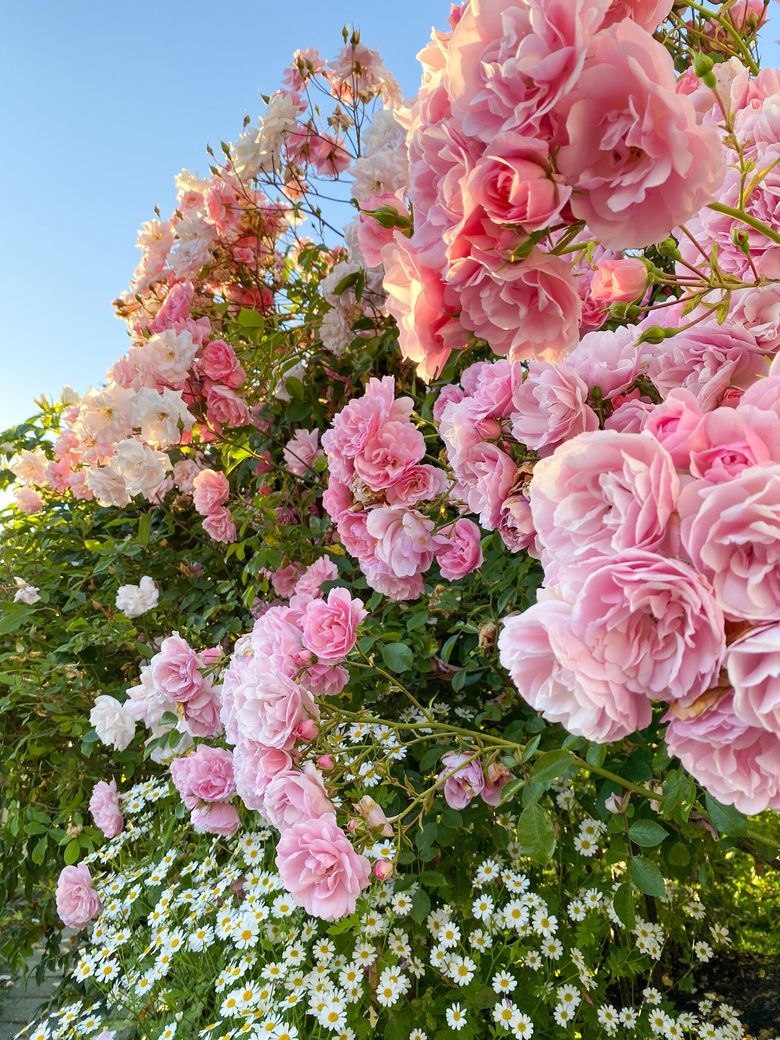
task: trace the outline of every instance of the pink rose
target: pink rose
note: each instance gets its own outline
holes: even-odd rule
[[[331,662],[340,661],[348,655],[355,645],[358,627],[367,614],[360,599],[352,599],[348,590],[344,588],[335,588],[330,590],[326,599],[314,599],[306,606],[302,625],[304,646],[318,657],[322,661]]]
[[[406,205],[395,193],[387,192],[371,196],[361,202],[361,210],[357,224],[357,240],[360,251],[368,267],[376,267],[382,264],[382,251],[385,246],[393,241],[393,225],[386,227],[386,221],[378,219],[366,211],[385,210],[387,216],[393,216],[388,212],[392,210],[408,223],[409,215]]]
[[[306,722],[319,719],[319,712],[309,692],[286,676],[269,670],[269,662],[261,657],[253,657],[241,675],[238,687],[234,694],[236,718],[239,731],[248,738],[266,747],[290,751],[301,733]]]
[[[648,725],[652,718],[652,707],[649,699],[643,694],[630,693],[626,688],[606,683],[592,682],[582,685],[563,656],[559,657],[555,650],[562,638],[568,635],[571,625],[571,605],[548,596],[521,614],[509,617],[505,622],[498,641],[501,664],[506,668],[522,697],[549,722],[560,723],[571,733],[599,743],[606,743],[624,738]]]
[[[408,421],[391,421],[382,425],[373,436],[368,439],[361,453],[355,459],[355,469],[358,474],[372,490],[379,491],[389,487],[402,477],[408,468],[420,462],[425,452],[425,442],[421,433]]]
[[[683,489],[679,505],[682,543],[695,567],[711,581],[717,598],[727,618],[734,620],[748,619],[757,622],[780,620],[780,464],[746,468],[736,477],[711,486],[696,482]]]
[[[277,774],[271,781],[265,791],[263,813],[274,827],[283,832],[290,826],[328,814],[334,814],[334,808],[327,795],[321,775],[312,762],[307,762],[302,771],[292,770]]]
[[[123,830],[124,820],[119,805],[116,781],[112,779],[110,783],[99,781],[93,789],[89,803],[89,809],[96,826],[108,838],[116,837]]]
[[[656,438],[668,451],[677,467],[687,469],[689,465],[691,452],[699,449],[704,443],[701,427],[703,413],[696,397],[688,390],[678,388],[671,391],[665,401],[653,408],[644,424],[644,428]]]
[[[500,804],[506,784],[512,779],[512,772],[503,764],[494,762],[489,765],[485,771],[484,784],[481,795],[486,804],[496,807]]]
[[[200,374],[215,383],[219,383],[236,390],[242,385],[245,379],[245,374],[232,347],[223,340],[214,340],[205,347],[197,359],[197,366]]]
[[[319,431],[315,430],[298,429],[284,447],[283,452],[285,464],[290,473],[302,477],[310,470],[318,454],[323,455],[318,451]]]
[[[654,411],[654,406],[652,402],[641,397],[638,391],[632,391],[631,394],[613,399],[614,410],[607,418],[604,423],[605,429],[621,433],[641,433],[648,419]]]
[[[366,857],[357,854],[336,821],[335,815],[329,814],[300,822],[286,829],[277,846],[276,865],[284,885],[299,905],[312,915],[327,920],[333,920],[354,913],[358,896],[368,885],[370,874],[370,863]]]
[[[201,744],[193,752],[185,757],[173,759],[170,766],[172,779],[186,807],[193,810],[199,802],[230,801],[236,790],[234,775],[232,753],[224,749]]]
[[[331,475],[348,485],[354,473],[354,458],[361,454],[367,442],[386,421],[408,421],[414,406],[412,399],[407,397],[395,399],[395,381],[391,375],[380,378],[371,378],[362,396],[354,398],[334,417],[332,427],[322,435],[322,445],[326,452]]]
[[[599,423],[598,416],[587,404],[589,389],[582,379],[566,366],[542,361],[531,361],[526,378],[515,390],[513,396],[512,433],[519,442],[544,456],[550,454],[562,442],[579,434],[598,429]]]
[[[455,384],[447,384],[440,389],[433,407],[433,414],[434,422],[438,424],[441,420],[442,414],[446,405],[452,402],[456,403],[462,400],[464,396],[463,390]]]
[[[323,596],[319,586],[326,582],[333,581],[338,575],[338,569],[333,561],[328,556],[322,556],[307,568],[298,580],[295,587],[295,594],[307,595],[317,598]]]
[[[657,27],[669,14],[673,5],[673,0],[612,0],[603,23],[604,27],[608,26],[627,18],[633,19],[636,23],[649,32],[653,32]]]
[[[246,425],[249,421],[249,412],[246,402],[227,386],[215,385],[208,392],[206,401],[208,418],[218,425],[232,428]]]
[[[179,635],[177,631],[162,641],[160,650],[150,661],[150,672],[152,683],[158,693],[175,701],[182,703],[199,694],[204,684],[204,679],[199,669],[199,664],[196,652]]]
[[[197,512],[203,516],[209,516],[219,509],[227,501],[230,491],[229,483],[224,473],[208,469],[198,471],[192,482],[193,503]]]
[[[747,725],[767,729],[780,738],[780,624],[776,623],[753,629],[730,646],[727,652],[726,664],[730,681],[734,690],[733,709],[736,716]]]
[[[20,511],[27,515],[32,515],[42,510],[45,504],[44,500],[40,493],[36,490],[25,485],[14,490],[14,500],[15,504]]]
[[[448,481],[445,473],[437,467],[429,464],[410,465],[394,483],[384,490],[389,505],[411,506],[423,501],[430,501],[442,495],[447,489]]]
[[[700,442],[692,448],[690,459],[690,470],[693,475],[713,483],[723,482],[736,476],[750,466],[775,462],[780,462],[780,415],[755,409],[740,402],[740,408],[720,407],[705,415],[699,428]]]
[[[78,929],[85,927],[102,912],[103,904],[94,887],[89,868],[85,863],[74,866],[65,866],[59,876],[56,891],[56,903],[58,915],[66,926]]]
[[[377,560],[386,565],[397,578],[410,577],[429,568],[433,559],[434,549],[433,532],[435,524],[417,511],[399,506],[376,507],[369,513],[366,525],[367,533],[376,540],[374,551]]]
[[[361,568],[370,587],[396,601],[403,601],[417,599],[424,593],[424,582],[420,573],[404,577],[399,577],[386,565],[374,560],[368,564],[361,560]]]
[[[443,770],[438,779],[443,780],[443,792],[445,800],[450,808],[457,810],[461,810],[467,806],[471,800],[482,792],[485,782],[482,767],[478,759],[473,759],[468,754],[446,753],[442,758]]]
[[[237,531],[231,510],[220,506],[203,519],[203,529],[215,541],[222,543],[231,543],[236,541]]]
[[[555,113],[565,125],[566,142],[557,154],[558,170],[574,188],[571,209],[606,246],[617,249],[650,245],[660,241],[709,202],[724,179],[725,167],[719,132],[713,125],[699,123],[691,99],[676,92],[676,76],[673,60],[664,47],[632,20],[624,20],[598,33],[591,42],[585,66],[573,89],[561,102]]]
[[[497,529],[504,543],[513,553],[528,549],[530,553],[535,541],[536,534],[533,522],[530,503],[527,497],[521,494],[514,494],[505,499],[501,506],[499,520]]]
[[[192,736],[209,737],[218,735],[222,729],[220,718],[220,703],[219,690],[210,680],[205,680],[200,692],[184,703],[184,720],[187,730]]]
[[[492,443],[484,443],[469,451],[462,461],[462,473],[458,474],[464,486],[466,500],[470,510],[478,515],[481,526],[488,530],[493,530],[498,526],[503,503],[510,494],[518,479],[518,469],[512,458]]]
[[[636,346],[637,333],[634,327],[628,326],[613,330],[595,331],[584,335],[579,344],[566,360],[565,365],[575,371],[591,390],[598,388],[604,398],[611,400],[627,391],[640,373],[646,359],[643,355],[643,348]]]
[[[262,811],[264,803],[265,790],[272,779],[281,772],[291,770],[293,766],[292,756],[286,750],[266,747],[241,737],[233,750],[233,765],[237,794],[247,808]]]
[[[591,284],[590,295],[594,301],[606,305],[624,302],[629,303],[639,299],[645,291],[648,281],[648,269],[640,259],[632,257],[602,260],[595,270]]]
[[[197,807],[191,811],[191,821],[195,832],[212,834],[229,837],[234,836],[240,825],[240,816],[234,805],[218,802]]]
[[[270,578],[272,586],[276,595],[285,598],[290,598],[294,593],[296,584],[301,572],[299,564],[291,563],[284,567],[279,568],[272,573]]]
[[[441,529],[435,539],[436,547],[436,559],[443,578],[450,581],[459,580],[480,567],[483,562],[480,529],[470,520],[462,518]]]
[[[349,672],[341,666],[331,666],[324,663],[319,663],[310,666],[306,671],[304,679],[307,687],[315,696],[335,696],[343,690],[349,680]]]
[[[652,436],[646,433],[632,434],[605,430],[582,434],[560,446],[553,455],[536,464],[530,486],[531,508],[548,580],[561,568],[626,549],[654,550],[664,542],[679,494],[679,479],[670,455]]]
[[[725,696],[715,707],[693,719],[672,718],[666,732],[666,740],[671,754],[679,758],[684,767],[718,800],[748,814],[756,814],[767,809],[780,810],[780,740],[776,734],[762,728],[747,725],[735,715],[731,696]]]
[[[458,294],[463,310],[460,319],[464,326],[486,341],[496,354],[518,361],[537,356],[552,357],[568,353],[578,343],[581,302],[570,266],[564,259],[534,248],[526,259],[509,264],[503,255],[474,248],[469,255],[455,261],[452,266],[451,282]]]

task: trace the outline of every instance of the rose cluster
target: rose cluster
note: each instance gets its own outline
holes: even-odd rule
[[[396,600],[415,599],[423,593],[423,575],[437,560],[442,576],[450,580],[460,579],[482,563],[479,530],[470,520],[459,519],[436,530],[436,522],[416,507],[447,499],[449,482],[442,468],[423,461],[427,450],[424,437],[411,420],[413,401],[407,397],[396,398],[394,377],[371,378],[362,397],[354,398],[335,417],[331,428],[323,434],[322,441],[328,460],[330,478],[323,502],[347,551],[356,557],[371,587]]]
[[[725,175],[719,128],[700,119],[692,99],[678,88],[673,59],[652,33],[671,8],[671,2],[632,3],[579,0],[568,4],[537,0],[510,6],[502,0],[487,0],[453,9],[450,32],[436,32],[421,56],[424,76],[419,94],[407,114],[409,173],[408,198],[415,216],[413,232],[402,223],[382,251],[389,311],[397,321],[402,354],[417,362],[424,379],[440,373],[450,353],[475,337],[512,361],[541,355],[552,361],[570,351],[578,340],[583,306],[569,248],[583,227],[608,250],[643,247],[660,241],[712,199]]]

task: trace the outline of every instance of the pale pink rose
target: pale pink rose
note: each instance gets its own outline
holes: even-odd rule
[[[17,508],[23,513],[27,515],[32,515],[42,510],[45,504],[43,498],[39,492],[31,487],[23,486],[15,489],[13,493],[14,501]]]
[[[466,500],[470,510],[478,515],[481,526],[488,530],[494,530],[498,525],[500,518],[502,505],[511,492],[517,481],[518,469],[512,458],[494,444],[484,443],[469,452],[462,462],[462,472],[458,474],[464,486]]]
[[[284,461],[288,470],[293,474],[302,477],[310,470],[317,456],[323,454],[318,450],[319,430],[310,431],[302,428],[297,430],[286,444],[283,450]]]
[[[694,106],[687,96],[676,93],[676,74],[672,57],[661,44],[631,20],[623,20],[598,33],[591,43],[583,72],[555,112],[565,126],[566,141],[557,154],[558,169],[575,190],[570,201],[573,212],[605,246],[617,249],[650,245],[661,240],[710,201],[725,175],[724,152],[717,127],[698,123]]]
[[[304,646],[318,657],[320,661],[333,662],[340,661],[348,655],[355,645],[358,628],[368,612],[364,609],[362,600],[352,597],[347,589],[338,587],[330,590],[326,599],[314,599],[305,608],[302,626]]]
[[[189,733],[193,736],[210,737],[219,735],[222,729],[220,717],[220,702],[219,689],[208,678],[199,692],[184,703],[184,722]]]
[[[231,543],[236,541],[237,531],[231,510],[220,506],[203,519],[203,527],[205,532],[215,541],[222,543]]]
[[[446,474],[438,467],[428,464],[410,465],[394,483],[384,490],[389,505],[409,506],[425,501],[430,501],[440,496],[446,491],[448,483]]]
[[[595,331],[584,335],[579,344],[566,360],[565,365],[575,371],[591,390],[598,388],[604,398],[611,400],[629,389],[649,359],[643,353],[643,348],[636,347],[637,331],[631,326],[611,330]]]
[[[597,266],[591,283],[590,296],[595,302],[607,305],[624,302],[629,303],[639,299],[645,291],[648,281],[648,269],[640,259],[632,257],[602,260]]]
[[[201,470],[201,465],[194,460],[188,459],[183,459],[174,464],[173,471],[173,477],[174,483],[178,490],[185,494],[192,492],[194,480],[197,475]]]
[[[756,380],[753,384],[746,389],[737,406],[737,412],[746,406],[754,407],[760,410],[770,412],[780,416],[780,372]],[[770,371],[776,367],[773,362]]]
[[[604,422],[605,429],[621,433],[641,433],[648,419],[652,415],[655,406],[647,399],[642,398],[638,391],[632,391],[629,395],[622,396],[618,395],[613,401],[614,409]]]
[[[776,284],[754,287],[733,292],[730,310],[731,320],[749,330],[767,353],[775,353],[780,346],[780,290]]]
[[[76,866],[65,866],[59,876],[56,891],[56,904],[59,917],[67,927],[82,929],[102,912],[103,904],[94,887],[89,868],[86,864],[82,863]]]
[[[94,787],[89,802],[89,810],[96,826],[108,838],[114,838],[122,831],[124,824],[123,816],[119,806],[116,781],[112,779],[109,783],[100,780]]]
[[[200,374],[213,382],[222,384],[233,389],[239,388],[245,380],[245,374],[232,347],[223,340],[214,340],[205,347],[197,359],[197,368]]]
[[[277,846],[276,865],[285,888],[309,914],[327,920],[334,920],[354,913],[359,895],[368,885],[370,874],[370,862],[364,856],[357,854],[336,821],[335,815],[326,815],[303,821],[285,830]]]
[[[671,754],[679,758],[684,767],[719,801],[750,815],[769,809],[780,810],[780,740],[776,734],[762,728],[749,726],[735,715],[731,696],[726,696],[712,709],[692,719],[672,718],[666,732],[666,740]]]
[[[636,23],[649,32],[653,32],[657,27],[669,14],[673,5],[673,0],[612,0],[603,23],[604,28],[626,18],[632,18]]]
[[[407,396],[395,400],[395,382],[393,376],[386,376],[381,379],[371,378],[362,397],[353,398],[334,418],[331,428],[322,435],[322,445],[327,454],[330,474],[348,485],[354,473],[354,458],[361,454],[368,440],[388,421],[408,421],[415,403]]]
[[[370,587],[396,601],[404,601],[418,599],[424,592],[424,583],[421,572],[404,577],[399,577],[387,566],[377,561],[372,561],[368,563],[361,561],[361,568]]]
[[[311,762],[307,762],[302,770],[292,770],[277,774],[271,781],[265,791],[263,813],[272,825],[282,832],[290,826],[328,814],[334,814],[334,808],[327,795],[321,774]]]
[[[428,570],[433,559],[434,549],[433,534],[435,523],[417,511],[399,506],[376,507],[370,511],[366,525],[367,533],[377,541],[373,551],[378,562],[386,565],[397,578],[406,578]]]
[[[749,467],[738,476],[722,483],[709,485],[699,481],[687,486],[680,497],[681,537],[683,545],[695,567],[711,581],[717,598],[726,616],[732,620],[748,619],[759,623],[780,619],[780,464]]]
[[[215,385],[208,392],[206,402],[208,416],[211,421],[219,425],[233,428],[246,425],[249,421],[249,412],[246,402],[227,386]]]
[[[706,322],[681,332],[665,342],[657,350],[649,365],[647,374],[662,396],[666,397],[672,390],[681,387],[694,393],[703,411],[708,411],[725,402],[724,398],[731,389],[746,390],[753,385],[759,377],[767,374],[768,367],[763,348],[749,331],[728,321],[722,325]]]
[[[440,389],[433,407],[433,420],[438,424],[441,420],[442,414],[447,404],[451,402],[458,402],[462,400],[464,396],[463,390],[455,384],[447,384]]]
[[[298,580],[295,587],[295,593],[301,595],[307,595],[317,598],[322,597],[321,585],[326,582],[333,581],[338,575],[338,569],[335,563],[327,556],[322,556],[307,568]]]
[[[510,496],[502,502],[497,529],[505,545],[513,552],[517,552],[527,549],[531,552],[530,548],[534,546],[536,534],[532,518],[530,502],[526,496],[518,493]],[[534,551],[531,555],[538,555]]]
[[[197,512],[204,517],[212,514],[225,504],[230,494],[230,488],[228,480],[223,472],[206,469],[201,469],[192,480],[192,487],[193,503]]]
[[[585,688],[564,660],[559,659],[554,648],[563,637],[567,637],[571,626],[571,606],[563,601],[549,597],[536,603],[522,614],[509,617],[504,623],[498,642],[501,663],[508,671],[521,696],[549,722],[560,723],[571,733],[599,743],[606,743],[624,738],[648,725],[652,718],[652,707],[649,698],[606,683],[589,682]]]
[[[513,409],[513,395],[523,378],[523,365],[505,360],[499,360],[491,362],[477,363],[464,371],[461,377],[463,387],[472,386],[469,392],[472,398],[473,414],[477,419],[501,419],[509,417]]]
[[[322,503],[323,507],[334,523],[338,523],[342,517],[354,504],[353,495],[348,485],[332,474],[329,478],[328,486],[322,497]]]
[[[728,675],[734,691],[733,708],[735,715],[748,725],[765,728],[780,738],[780,624],[776,623],[753,629],[730,646],[727,652],[726,664]]]
[[[206,833],[229,837],[234,836],[240,825],[240,817],[238,811],[233,805],[220,802],[216,802],[196,807],[191,813],[191,820],[194,830],[199,833]]]
[[[370,828],[377,830],[385,837],[391,837],[394,832],[383,810],[374,799],[367,795],[363,795],[355,804],[355,808],[359,814]]]
[[[289,563],[286,567],[276,569],[271,575],[271,583],[276,594],[281,597],[285,598],[289,598],[294,594],[297,581],[301,573],[300,565],[293,563]]]
[[[690,459],[690,470],[693,475],[712,483],[727,481],[750,466],[780,462],[780,414],[758,410],[741,402],[738,408],[721,407],[705,415],[700,428],[701,443],[692,449]]]
[[[408,238],[396,231],[392,242],[383,248],[381,258],[385,271],[382,285],[387,293],[386,308],[398,325],[401,354],[416,364],[418,375],[427,382],[440,373],[453,350],[464,348],[468,340],[468,333],[457,319],[459,297],[442,280],[439,271],[425,265]]]
[[[463,309],[460,320],[464,326],[486,341],[493,351],[514,361],[540,356],[550,358],[568,353],[578,343],[581,302],[569,264],[564,259],[534,248],[527,258],[510,264],[501,254],[487,252],[474,248],[469,255],[453,262],[450,278],[452,286],[457,292]]]
[[[423,436],[409,421],[391,421],[382,425],[373,436],[368,439],[361,453],[355,459],[355,469],[358,474],[372,490],[379,491],[389,487],[402,477],[406,470],[420,462],[425,452],[425,442]]]
[[[443,792],[445,800],[452,809],[461,810],[467,806],[473,798],[482,793],[485,782],[482,766],[479,761],[466,754],[459,754],[452,752],[445,754],[442,758],[443,769],[439,779],[443,784]]]
[[[701,430],[703,413],[696,397],[688,390],[678,388],[671,391],[665,400],[652,409],[644,424],[644,428],[656,438],[668,451],[677,467],[687,469],[689,465],[691,452],[699,449],[705,442]]]
[[[234,774],[237,794],[248,809],[263,811],[265,790],[273,778],[280,773],[293,768],[293,757],[283,749],[268,748],[249,740],[240,738],[233,752]]]
[[[267,747],[290,751],[301,735],[307,722],[320,718],[317,706],[307,690],[284,675],[269,671],[269,660],[254,656],[241,677],[241,685],[236,696],[235,714],[238,730],[247,738]]]
[[[455,233],[456,241],[463,235],[467,243],[470,233],[481,233],[485,215],[497,225],[516,225],[529,233],[559,222],[561,210],[571,196],[571,189],[552,173],[548,147],[544,142],[512,130],[500,134],[489,144],[482,157],[466,177],[462,185],[464,215],[462,224]],[[462,255],[456,244],[450,251],[451,256]]]
[[[548,579],[560,568],[626,549],[656,549],[663,543],[679,497],[679,479],[669,453],[648,433],[631,434],[605,430],[582,434],[560,446],[554,454],[536,464],[530,486],[532,514]]]
[[[319,663],[310,666],[306,671],[304,678],[307,688],[316,696],[335,696],[343,690],[349,680],[349,672],[341,666],[331,666],[324,663]]]
[[[357,224],[357,240],[360,251],[368,267],[376,267],[382,264],[382,249],[393,240],[394,223],[390,211],[394,211],[400,217],[408,222],[409,214],[405,202],[394,192],[386,192],[381,194],[370,196],[361,202],[361,210]],[[381,209],[390,220],[379,218],[364,211],[375,211]]]
[[[162,642],[159,652],[153,656],[150,662],[150,675],[153,685],[160,694],[177,702],[185,702],[200,693],[204,683],[204,679],[200,671],[197,653],[175,632]]]
[[[496,807],[500,804],[505,786],[514,775],[504,764],[493,762],[485,770],[484,786],[480,795],[486,804]]]
[[[526,378],[515,390],[513,396],[512,433],[519,442],[544,456],[551,454],[558,445],[580,433],[599,429],[598,415],[587,404],[589,388],[579,376],[565,365],[558,365],[542,361],[531,361]]]
[[[461,518],[441,529],[435,538],[435,553],[442,577],[450,581],[459,580],[480,567],[483,563],[480,530],[471,520]]]
[[[229,801],[233,796],[236,789],[233,766],[233,757],[231,752],[222,748],[200,744],[192,753],[184,757],[174,759],[170,765],[172,779],[186,807],[190,809],[195,808],[199,802]]]
[[[342,515],[337,524],[337,528],[342,544],[349,554],[361,560],[374,558],[375,539],[367,531],[367,520],[369,515],[369,511],[357,511],[349,510]]]
[[[726,647],[723,614],[708,583],[686,563],[639,550],[627,550],[602,561],[582,564],[587,575],[573,602],[570,627],[556,643],[556,654],[586,689],[606,683],[617,697],[627,694],[689,704],[717,682]]]

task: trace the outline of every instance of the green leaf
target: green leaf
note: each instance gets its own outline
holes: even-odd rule
[[[545,862],[551,858],[554,852],[557,841],[555,831],[552,820],[548,812],[535,802],[525,808],[518,820],[516,835],[523,852],[538,862]]]
[[[738,835],[744,834],[747,829],[747,820],[745,816],[732,806],[723,805],[709,794],[705,794],[705,807],[712,823],[721,834]]]
[[[424,870],[420,876],[420,880],[421,884],[431,887],[445,887],[449,884],[447,878],[441,873],[434,870]]]
[[[630,883],[624,882],[619,886],[614,895],[613,900],[613,906],[617,915],[626,928],[630,930],[634,928],[635,924],[635,915],[633,891]]]
[[[530,776],[532,780],[542,783],[549,783],[563,775],[571,765],[573,756],[569,751],[558,749],[543,754],[538,760],[532,770]]]
[[[430,912],[431,906],[430,898],[424,889],[420,888],[415,894],[412,900],[412,905],[411,916],[418,924],[422,923]]]
[[[396,642],[383,645],[381,651],[383,660],[388,669],[396,673],[400,673],[411,669],[414,661],[414,657],[413,652],[410,647],[405,644]]]
[[[65,865],[74,865],[78,860],[80,852],[80,844],[78,838],[73,838],[68,844],[65,849],[64,856]]]
[[[657,823],[651,820],[640,820],[630,825],[628,833],[630,840],[639,846],[649,848],[660,844],[668,835],[668,831]]]
[[[630,877],[638,889],[647,895],[661,898],[665,896],[666,888],[662,875],[654,863],[642,856],[631,857],[630,866]]]
[[[500,804],[502,805],[507,804],[513,801],[515,797],[525,784],[525,779],[515,777],[506,784],[502,792]]]
[[[0,605],[0,634],[8,634],[17,630],[25,624],[34,611],[33,607],[20,603],[9,602]]]

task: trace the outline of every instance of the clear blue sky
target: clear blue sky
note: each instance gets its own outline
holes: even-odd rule
[[[137,258],[134,242],[138,225],[150,217],[156,203],[167,216],[175,200],[173,177],[182,168],[206,172],[205,143],[236,139],[245,112],[256,118],[262,109],[259,94],[273,92],[294,49],[313,45],[329,56],[341,46],[340,29],[346,23],[359,25],[365,43],[379,49],[407,95],[414,94],[419,79],[415,56],[434,24],[445,26],[449,0],[293,0],[261,0],[239,6],[195,0],[138,0],[133,4],[39,0],[5,6],[0,44],[0,242],[0,429],[31,414],[37,393],[57,394],[66,381],[83,393],[127,347],[123,325],[113,317],[110,302],[126,285]],[[772,4],[774,24],[766,31],[765,63],[780,64],[778,5]]]

